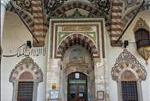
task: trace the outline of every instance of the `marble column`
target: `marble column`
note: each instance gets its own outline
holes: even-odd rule
[[[101,59],[101,61],[96,60],[94,61],[95,63],[94,67],[95,81],[95,100],[98,98],[97,93],[99,91],[104,91],[104,100],[100,100],[103,101],[105,101],[105,91],[106,93],[105,86],[105,68],[104,63]]]
[[[56,90],[60,92],[60,75],[61,77],[60,72],[60,68],[61,70],[60,65],[60,59],[49,59],[49,61],[47,65],[48,65],[47,70],[47,85],[46,92],[47,90],[46,99],[48,99],[48,101],[52,101],[50,99],[50,91],[52,91]],[[60,95],[59,93],[59,97],[60,99]]]
[[[3,36],[3,32],[4,18],[6,10],[6,7],[9,1],[10,0],[1,0],[1,29],[0,42],[0,58],[1,60],[1,56],[2,52],[1,53],[2,49],[2,42]]]

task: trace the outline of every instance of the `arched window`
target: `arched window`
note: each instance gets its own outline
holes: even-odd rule
[[[33,60],[32,58],[28,57],[27,57],[24,59],[16,65],[16,66],[12,71],[10,77],[10,82],[14,83],[13,84],[13,100],[11,101],[36,101],[37,97],[37,92],[38,84],[43,81],[43,74],[41,70],[38,66]]]
[[[131,72],[132,71],[127,70],[121,75],[121,83],[120,81],[121,85],[122,101],[138,101],[138,96],[137,83],[135,75]]]
[[[146,79],[146,72],[144,68],[132,54],[128,51],[126,50],[128,49],[123,49],[125,50],[121,53],[117,59],[115,64],[113,68],[112,69],[112,79],[117,81],[118,89],[118,101],[143,101],[142,96],[142,92],[141,81]]]
[[[32,98],[33,100],[33,95],[34,81],[32,74],[30,72],[24,71],[26,72],[23,72],[19,78],[18,84],[17,95],[17,101],[33,101]]]
[[[150,34],[148,30],[147,32],[147,30],[143,28],[139,28],[136,32],[135,30],[135,37],[137,48],[138,49],[142,47],[150,46]]]

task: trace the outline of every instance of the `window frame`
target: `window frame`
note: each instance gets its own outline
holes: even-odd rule
[[[138,92],[137,88],[138,90],[137,85],[137,81],[121,81],[121,86],[122,96],[122,100],[124,100],[123,94],[131,95],[127,93],[131,93],[132,92],[127,90],[130,88],[124,88],[128,91],[126,92],[124,92],[123,88],[124,90],[123,86],[131,85],[130,86],[130,87],[133,86],[135,86],[131,88],[133,89],[134,87],[134,92],[135,92],[134,95],[136,96],[131,96],[135,98],[135,101],[139,101],[138,96]],[[135,91],[135,90],[136,90],[137,91]],[[136,93],[136,94],[135,95],[135,93]],[[128,97],[128,96],[127,95],[127,97]]]
[[[136,73],[133,72],[135,71],[129,70],[130,71],[136,76],[137,88],[138,101],[143,101],[142,93],[141,90],[142,92],[141,81],[138,77]],[[128,70],[128,69],[125,70],[121,72],[123,73],[121,73],[117,83],[118,93],[118,101],[123,101],[122,92],[122,86],[121,81],[122,83],[121,76],[124,72]]]
[[[33,86],[32,91],[32,101],[33,101],[34,93],[34,81],[32,80],[33,81],[29,80],[19,80],[18,83],[17,87],[18,85],[17,89],[18,87],[16,94],[17,92],[17,101],[18,101],[18,96],[19,92],[18,94],[19,90],[19,83],[22,82],[32,82],[33,83],[32,86]]]
[[[142,47],[148,46],[147,43],[149,43],[150,45],[149,39],[150,41],[150,32],[144,28],[138,28],[134,33],[137,50],[138,49]],[[146,44],[145,44],[141,42],[146,42]],[[145,38],[145,36],[146,36],[146,37]],[[147,36],[148,36],[148,37],[147,38]]]
[[[33,88],[33,100],[31,101],[37,101],[37,96],[38,84],[41,82],[43,82],[43,73],[40,67],[36,64],[32,58],[28,57],[27,57],[23,59],[15,66],[15,67],[10,74],[10,76],[9,80],[13,85],[13,92],[12,101],[17,101],[18,86],[18,82],[21,80],[26,81],[26,80],[30,80],[31,82],[31,79],[34,83]],[[25,74],[23,78],[20,76],[24,73],[27,72],[31,74],[32,76],[33,77],[29,76],[26,78]]]
[[[118,101],[122,101],[121,81],[122,77],[126,77],[122,79],[124,79],[124,80],[128,78],[128,76],[122,76],[122,72],[123,74],[126,70],[129,71],[135,75],[132,76],[136,76],[133,78],[135,79],[136,77],[137,85],[137,89],[138,93],[139,101],[143,101],[142,93],[142,89],[141,82],[144,80],[146,80],[147,73],[144,66],[141,64],[140,63],[133,54],[130,53],[132,52],[130,52],[125,48],[121,54],[120,52],[120,54],[116,60],[116,61],[113,67],[112,66],[111,76],[112,74],[112,78],[115,82],[116,80],[117,86],[116,85],[118,92]],[[129,79],[132,80],[133,80],[133,79]]]
[[[30,80],[16,80],[18,81],[14,81],[13,84],[13,100],[11,101],[17,101],[18,93],[18,85],[20,81],[32,81]],[[33,94],[32,101],[37,101],[37,94],[38,86],[38,82],[36,80],[32,80],[33,84]]]

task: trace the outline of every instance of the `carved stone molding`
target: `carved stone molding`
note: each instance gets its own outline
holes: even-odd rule
[[[121,77],[122,73],[123,73],[127,70],[128,70],[135,74],[135,75],[138,81],[139,80],[145,80],[146,78],[146,72],[143,65],[141,65],[134,55],[133,55],[126,49],[124,49],[122,53],[121,53],[117,59],[115,64],[113,68],[112,69],[111,73],[112,75],[112,79],[118,81]]]
[[[66,50],[70,47],[74,45],[78,44],[86,48],[93,57],[96,56],[98,56],[99,55],[98,50],[96,46],[97,46],[95,42],[89,37],[82,34],[73,34],[69,36],[68,36],[64,39],[63,40],[59,46],[58,47],[58,51],[57,52],[58,54],[62,54],[62,56],[63,56]]]
[[[33,76],[34,81],[37,82],[42,82],[43,80],[43,75],[42,71],[39,67],[33,60],[32,58],[28,57],[25,58],[21,60],[21,63],[20,61],[12,71],[10,75],[10,82],[14,82],[19,80],[20,75],[25,72],[30,72]]]
[[[71,1],[69,0],[45,0],[44,2],[44,6],[46,9],[46,11],[48,15],[50,18],[53,17],[59,17],[63,18],[61,17],[67,17],[65,16],[65,12],[66,12],[71,9],[78,8],[84,9],[85,10],[89,12],[89,17],[103,17],[107,19],[108,19],[108,16],[106,15],[109,15],[110,7],[110,1],[108,0],[88,0],[88,2],[82,2],[82,0]]]
[[[146,22],[146,21],[141,18],[139,18],[139,19],[136,23],[134,28],[134,32],[141,28],[146,29],[148,31],[149,31],[149,27]]]
[[[22,9],[23,9],[28,12],[32,14],[31,4],[31,0],[12,0],[13,2],[14,4],[15,2],[15,5]]]

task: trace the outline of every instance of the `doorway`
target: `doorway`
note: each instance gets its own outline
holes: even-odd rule
[[[87,76],[84,74],[80,72],[75,72],[68,75],[68,101],[87,101],[87,90],[88,92],[87,87]]]

